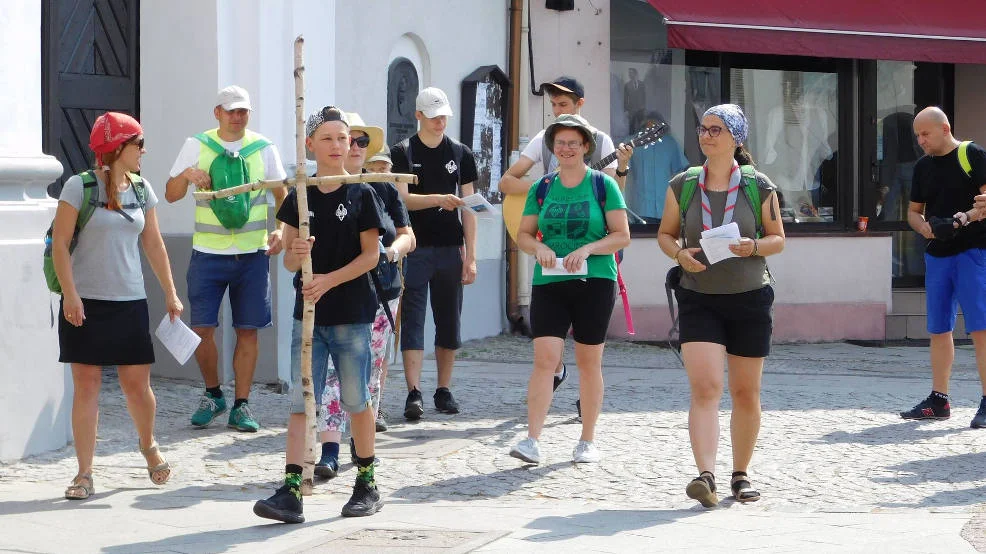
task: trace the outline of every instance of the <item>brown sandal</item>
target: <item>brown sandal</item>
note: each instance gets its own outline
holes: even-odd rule
[[[731,488],[735,500],[742,503],[753,502],[760,499],[760,493],[752,487],[746,472],[738,471],[732,472],[731,484]]]
[[[66,489],[64,495],[65,498],[71,500],[83,500],[87,499],[95,493],[95,490],[91,474],[90,472],[84,475],[77,475]]]
[[[715,477],[710,471],[704,471],[696,478],[691,481],[686,488],[686,492],[687,496],[700,502],[704,507],[709,508],[716,506],[719,502],[716,492]]]
[[[155,485],[163,485],[167,483],[171,475],[171,466],[160,454],[158,443],[154,440],[148,448],[142,448],[138,445],[141,453],[147,461],[152,456],[156,455],[160,456],[163,462],[155,466],[147,466],[149,478]],[[154,477],[158,474],[157,478]]]

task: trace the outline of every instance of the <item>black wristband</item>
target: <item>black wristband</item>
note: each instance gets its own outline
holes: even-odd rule
[[[626,177],[630,171],[630,167],[628,166],[625,171],[621,172],[620,172],[617,168],[615,172],[616,176],[621,177]]]

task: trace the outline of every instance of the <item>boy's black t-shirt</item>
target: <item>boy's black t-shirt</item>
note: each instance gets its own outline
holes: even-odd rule
[[[361,253],[360,233],[366,230],[383,228],[375,191],[366,184],[348,184],[330,193],[323,193],[315,186],[307,186],[310,232],[315,238],[311,253],[313,274],[323,274],[337,270],[347,265]],[[315,312],[315,325],[324,326],[364,323],[371,323],[374,319],[378,302],[371,280],[365,274],[330,289],[317,302]],[[297,195],[295,190],[291,190],[283,202],[277,214],[277,219],[297,229],[299,225]],[[304,301],[301,291],[301,271],[295,274],[294,283],[296,291],[294,319],[302,320]],[[353,207],[347,199],[347,187],[360,187],[362,196],[359,213],[354,213]]]
[[[958,147],[943,156],[924,155],[915,164],[910,198],[912,202],[925,204],[925,218],[929,219],[934,216],[948,218],[959,212],[967,211],[974,205],[974,197],[979,193],[979,187],[986,184],[986,150],[975,144],[969,144],[967,151],[970,163],[972,167],[971,176],[965,174],[958,160]],[[972,248],[986,248],[986,222],[980,221],[958,229],[953,239],[946,240],[934,239],[927,242],[926,252],[930,255],[940,257],[952,256]]]
[[[405,150],[401,144],[392,147],[391,156],[394,173],[413,173],[419,177],[419,184],[408,184],[409,194],[457,194],[457,186],[459,182],[466,184],[476,181],[478,174],[474,157],[470,149],[464,145],[460,167],[456,166],[450,137],[445,136],[437,148],[428,148],[415,133],[409,140],[415,168],[409,168]],[[410,211],[410,222],[415,234],[418,246],[461,246],[463,242],[463,232],[458,210],[447,211],[436,208]]]
[[[390,217],[393,222],[394,231],[388,227],[381,238],[384,246],[388,247],[393,243],[396,238],[396,228],[406,227],[410,226],[408,211],[396,187],[392,183],[374,182],[368,184],[374,191],[382,204],[382,208],[386,214]]]

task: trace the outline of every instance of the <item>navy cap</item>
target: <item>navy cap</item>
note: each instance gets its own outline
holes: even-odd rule
[[[584,98],[584,87],[579,81],[572,77],[568,76],[560,76],[552,81],[540,84],[540,90],[544,90],[545,87],[550,87],[563,93],[570,93],[575,94],[579,99]]]

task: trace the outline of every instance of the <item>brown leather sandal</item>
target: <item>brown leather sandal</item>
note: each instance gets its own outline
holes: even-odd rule
[[[696,478],[691,481],[686,488],[686,492],[687,496],[700,502],[704,507],[709,508],[718,505],[718,498],[716,492],[715,478],[713,473],[708,471],[704,471]]]
[[[171,474],[171,466],[160,454],[158,443],[154,440],[148,448],[141,448],[138,443],[140,451],[147,461],[152,456],[156,455],[160,456],[163,462],[154,466],[147,466],[149,478],[155,485],[165,485],[170,478]]]
[[[83,475],[77,475],[66,489],[64,495],[65,498],[71,500],[83,500],[87,499],[95,493],[94,483],[92,479],[91,472]]]
[[[740,471],[736,471],[732,473],[731,484],[731,489],[735,500],[742,503],[758,501],[761,495],[757,490],[753,489],[746,472]]]

